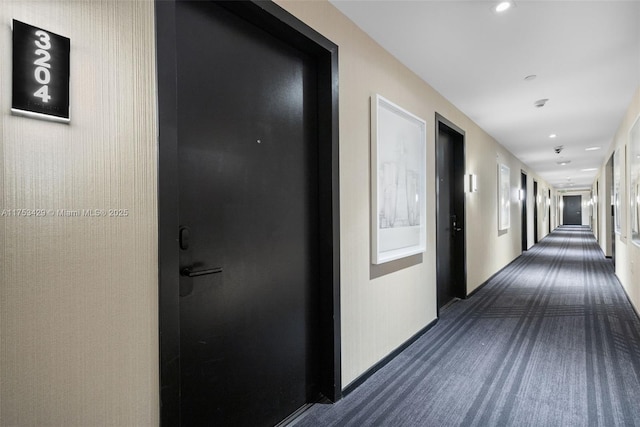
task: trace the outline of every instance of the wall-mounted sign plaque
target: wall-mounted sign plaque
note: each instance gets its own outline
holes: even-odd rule
[[[14,114],[56,121],[69,122],[70,117],[69,109],[70,39],[13,19],[12,25],[13,33],[12,109]]]

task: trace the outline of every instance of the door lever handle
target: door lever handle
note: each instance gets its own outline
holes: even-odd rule
[[[182,276],[191,277],[196,277],[200,276],[213,274],[220,273],[223,271],[222,267],[219,267],[207,269],[193,271],[190,267],[183,268],[180,272]]]

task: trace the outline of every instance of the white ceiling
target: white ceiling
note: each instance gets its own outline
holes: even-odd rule
[[[566,1],[520,0],[507,12],[499,14],[494,11],[495,1],[474,0],[404,1],[330,0],[334,5],[387,50],[450,101],[499,142],[553,186],[560,189],[590,188],[597,172],[581,170],[600,167],[634,92],[640,83],[640,1]],[[533,102],[545,98],[550,99],[544,108],[535,108]],[[558,144],[565,147],[559,155],[553,151]],[[591,146],[600,146],[600,151],[584,151]],[[538,75],[534,80],[524,81],[525,76]],[[568,159],[570,164],[562,166],[556,163]],[[549,134],[557,134],[557,138],[550,139]]]

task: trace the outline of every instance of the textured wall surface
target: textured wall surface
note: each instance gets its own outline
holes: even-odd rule
[[[629,145],[629,136],[631,129],[635,122],[640,116],[640,88],[637,88],[627,111],[612,141],[606,161],[617,148],[622,153],[627,153],[626,157],[621,154],[621,193],[623,199],[621,203],[621,233],[615,235],[615,249],[616,273],[636,309],[640,311],[640,247],[631,240],[631,217],[629,211],[629,198],[630,191],[629,187],[630,165],[631,161],[629,153],[631,149]],[[608,207],[603,205],[599,208],[602,213]],[[601,176],[604,172],[605,166],[603,165],[600,172]]]
[[[141,426],[158,424],[158,384],[156,143],[155,48],[153,3],[149,1],[34,1],[0,0],[0,209],[45,209],[45,217],[17,216],[5,213],[0,219],[0,426],[21,426]],[[71,38],[70,125],[11,116],[11,36],[10,23],[13,18]],[[105,209],[107,217],[83,217],[82,209]],[[109,209],[127,209],[125,217],[109,217]]]
[[[339,46],[340,94],[341,281],[342,349],[343,386],[347,385],[429,323],[436,318],[435,161],[435,112],[439,113],[466,131],[466,172],[478,174],[479,192],[467,195],[467,288],[470,292],[520,254],[520,207],[517,196],[521,169],[529,169],[524,165],[431,87],[399,62],[325,0],[309,2],[277,0],[280,5]],[[369,143],[370,137],[369,97],[376,92],[427,121],[427,252],[420,258],[379,268],[372,267],[370,261]],[[497,202],[497,162],[504,162],[510,167],[512,190],[511,227],[507,233],[498,233]],[[537,179],[541,188],[548,185],[528,171],[529,188],[533,188],[532,179]],[[529,221],[533,221],[533,197],[529,195]],[[529,222],[531,237],[534,223]]]
[[[36,1],[0,0],[0,113],[0,200],[2,209],[45,209],[54,213],[38,218],[6,216],[0,218],[0,425],[128,426],[158,425],[157,223],[156,204],[157,162],[153,4],[149,1]],[[437,111],[466,131],[466,172],[478,174],[479,192],[467,195],[467,290],[471,291],[520,254],[520,207],[516,196],[521,168],[528,172],[530,189],[535,175],[433,89],[397,61],[327,2],[277,1],[281,5],[340,46],[340,127],[342,335],[343,386],[348,384],[436,318],[435,177],[434,116]],[[423,256],[377,269],[370,266],[369,185],[369,96],[377,92],[427,121],[427,251]],[[14,18],[71,38],[71,125],[58,124],[10,116],[10,19]],[[505,162],[511,169],[512,196],[511,227],[505,234],[497,231],[497,162]],[[122,218],[65,216],[59,210],[75,212],[84,209],[128,209],[128,216]],[[531,222],[533,202],[528,203]]]

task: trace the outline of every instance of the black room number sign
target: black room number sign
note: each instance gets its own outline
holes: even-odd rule
[[[12,110],[15,114],[66,122],[69,122],[69,97],[70,39],[36,27],[14,20],[13,25],[13,71]]]

